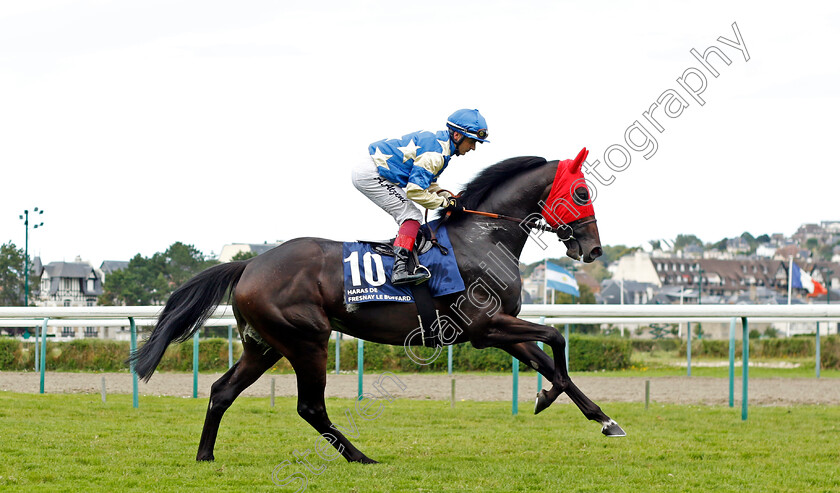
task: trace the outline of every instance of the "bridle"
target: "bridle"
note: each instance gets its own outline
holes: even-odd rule
[[[516,222],[531,229],[535,229],[556,234],[561,241],[566,241],[576,239],[574,235],[574,228],[567,224],[562,224],[556,228],[542,222],[542,219],[523,219],[501,214],[467,209],[463,209],[462,212],[498,219]],[[576,226],[584,226],[595,223],[598,221],[593,217],[576,224]],[[451,211],[446,213],[447,218],[451,215]]]

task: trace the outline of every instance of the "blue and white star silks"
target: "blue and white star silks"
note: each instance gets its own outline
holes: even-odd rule
[[[416,155],[417,151],[420,147],[414,144],[414,140],[410,139],[408,144],[397,148],[403,153],[403,162],[416,159]]]
[[[406,189],[406,195],[413,201],[427,208],[432,209],[442,206],[446,200],[435,192],[437,178],[447,166],[451,157],[449,132],[445,130],[440,132],[419,131],[405,135],[398,139],[385,139],[370,144],[369,153],[377,166],[380,176]]]
[[[447,156],[451,154],[450,149],[450,141],[451,140],[448,139],[444,140],[438,140],[439,145],[441,146],[442,152],[443,154]]]
[[[378,148],[377,148],[375,153],[371,155],[372,158],[377,166],[387,168],[388,166],[387,160],[394,156],[385,154]]]

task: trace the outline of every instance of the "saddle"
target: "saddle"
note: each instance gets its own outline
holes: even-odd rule
[[[419,255],[425,254],[434,247],[438,248],[442,255],[448,255],[448,249],[440,243],[428,227],[424,226],[419,230],[412,253],[414,254],[415,258]],[[358,242],[369,244],[375,252],[381,255],[391,257],[395,255],[393,251],[393,245],[396,238],[392,238],[389,240],[373,241],[365,240],[358,240]]]
[[[440,345],[439,324],[439,314],[435,308],[429,282],[425,282],[418,285],[409,286],[413,296],[418,315],[422,335],[423,345],[427,347],[436,347]],[[432,231],[428,226],[420,227],[407,267],[412,270],[421,265],[418,256],[426,253],[436,246],[442,255],[448,255],[450,250],[439,242]],[[393,245],[395,238],[384,241],[371,241],[359,240],[359,242],[369,244],[373,251],[383,256],[394,257]]]

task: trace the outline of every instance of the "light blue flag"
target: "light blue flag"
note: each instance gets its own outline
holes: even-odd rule
[[[580,297],[579,287],[573,275],[561,266],[554,264],[550,262],[546,262],[546,287],[575,296]]]

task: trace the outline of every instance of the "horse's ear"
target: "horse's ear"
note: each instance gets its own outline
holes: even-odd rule
[[[579,153],[573,162],[570,168],[570,172],[574,174],[578,173],[583,163],[588,155],[589,151],[584,147]]]

